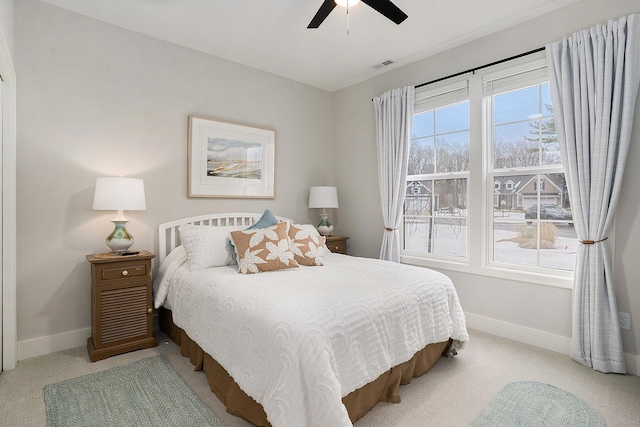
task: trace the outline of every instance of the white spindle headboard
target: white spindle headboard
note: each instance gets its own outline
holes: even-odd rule
[[[165,223],[159,225],[159,246],[158,263],[161,263],[172,250],[180,245],[178,227],[182,224],[189,224],[207,226],[250,226],[261,217],[262,213],[221,213],[219,214],[210,214],[181,219]],[[292,220],[282,217],[275,217],[280,221],[285,221],[292,222]]]

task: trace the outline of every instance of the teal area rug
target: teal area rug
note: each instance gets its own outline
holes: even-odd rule
[[[209,408],[198,398],[173,369],[163,354],[118,367],[45,386],[44,391],[48,427],[149,426],[195,426],[223,427],[222,423]]]
[[[606,424],[599,414],[585,402],[576,396],[563,390],[550,385],[537,382],[515,382],[504,387],[493,399],[487,407],[470,426],[471,427],[560,427],[602,427]]]

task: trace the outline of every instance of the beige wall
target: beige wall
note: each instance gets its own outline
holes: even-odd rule
[[[583,0],[558,11],[410,65],[405,66],[359,84],[334,93],[335,146],[334,181],[340,192],[340,213],[342,225],[350,236],[350,252],[361,256],[378,257],[383,227],[378,192],[363,183],[377,181],[377,169],[374,114],[371,99],[393,88],[422,83],[538,48],[581,29],[615,18],[640,11],[636,0]],[[470,273],[443,271],[453,278],[471,326],[561,351],[566,351],[571,333],[571,290],[500,279]],[[637,286],[640,269],[636,254],[640,252],[640,218],[638,214],[640,199],[637,189],[640,172],[635,165],[640,164],[640,117],[637,113],[636,130],[633,137],[617,220],[615,272],[616,276],[615,287],[619,311],[632,312],[632,331],[622,331],[625,351],[632,363],[638,366],[640,334],[640,286]]]
[[[120,175],[145,179],[147,211],[128,212],[128,228],[136,239],[134,249],[157,250],[157,225],[178,218],[214,212],[261,212],[265,207],[280,215],[306,222],[317,220],[315,212],[307,208],[309,186],[332,184],[332,95],[327,92],[106,24],[32,0],[19,1],[16,7],[16,71],[19,78],[17,90],[18,252],[17,305],[19,358],[40,348],[55,350],[57,346],[74,345],[86,338],[90,322],[90,277],[86,254],[107,251],[104,240],[114,226],[110,221],[116,212],[91,211],[96,177]],[[246,199],[187,199],[187,115],[195,114],[270,128],[277,130],[276,155],[276,200]]]
[[[0,0],[0,29],[6,42],[11,58],[14,59],[14,30],[15,0]]]
[[[0,179],[2,187],[2,224],[0,228],[2,239],[0,258],[0,264],[2,268],[2,277],[0,277],[0,370],[14,368],[17,360],[16,343],[15,280],[16,269],[15,254],[16,231],[14,226],[15,221],[15,89],[14,50],[14,0],[0,0],[0,76],[2,76],[2,145],[0,157],[2,178]]]

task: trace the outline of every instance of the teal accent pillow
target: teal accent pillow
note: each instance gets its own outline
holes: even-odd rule
[[[270,227],[278,224],[278,220],[276,218],[269,209],[265,209],[265,210],[259,220],[245,230],[258,229],[262,229]]]

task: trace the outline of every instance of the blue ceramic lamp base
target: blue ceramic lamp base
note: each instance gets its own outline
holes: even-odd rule
[[[329,222],[328,218],[328,214],[322,214],[321,217],[321,222],[318,226],[317,228],[319,233],[324,236],[330,236],[334,229],[334,226]]]

